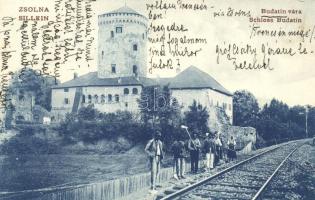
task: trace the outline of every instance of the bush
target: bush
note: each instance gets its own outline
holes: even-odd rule
[[[116,139],[121,136],[128,139],[135,143],[147,141],[150,136],[151,138],[150,130],[138,121],[134,119],[132,113],[125,111],[119,111],[115,113],[100,113],[93,108],[93,106],[79,108],[78,115],[74,114],[67,114],[65,119],[60,125],[58,129],[65,142],[69,144],[74,143],[81,141],[85,143],[95,143],[100,140],[106,139],[108,140],[112,140]]]
[[[18,135],[17,135],[9,140],[4,142],[1,149],[1,153],[6,154],[14,154],[12,155],[19,154],[50,154],[57,153],[58,148],[56,147],[58,146],[50,143],[46,140],[34,136],[20,135],[22,134]]]

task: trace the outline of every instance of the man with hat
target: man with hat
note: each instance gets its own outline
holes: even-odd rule
[[[158,177],[160,169],[161,161],[163,158],[164,157],[163,152],[163,144],[161,140],[161,132],[157,130],[154,135],[153,139],[149,140],[145,148],[145,151],[148,155],[150,160],[151,176],[151,189],[154,190],[156,189],[156,181]]]
[[[206,171],[208,172],[212,169],[214,168],[214,162],[215,148],[215,144],[211,134],[210,133],[206,133],[206,138],[204,144],[204,151],[206,155]]]
[[[190,149],[191,166],[191,172],[196,174],[198,171],[199,156],[199,152],[201,145],[200,140],[198,138],[196,133],[194,133],[192,137],[189,141],[188,146],[189,151]]]

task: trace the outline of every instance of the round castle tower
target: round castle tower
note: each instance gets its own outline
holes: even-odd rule
[[[147,51],[146,47],[147,37],[147,18],[128,7],[126,6],[118,9],[98,16],[98,24],[99,28],[98,35],[98,78],[110,78],[132,76],[146,76],[147,71],[146,64],[146,57]]]

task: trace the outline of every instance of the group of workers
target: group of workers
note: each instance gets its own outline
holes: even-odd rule
[[[203,162],[205,171],[208,172],[216,166],[221,160],[227,162],[236,159],[236,153],[235,149],[236,143],[235,138],[232,136],[228,137],[227,146],[224,146],[221,138],[217,131],[211,134],[206,132],[204,139],[203,138],[202,143],[195,132],[188,141],[181,140],[176,138],[173,144],[171,149],[174,159],[173,165],[174,173],[174,178],[177,180],[185,178],[185,161],[190,155],[191,169],[191,173],[194,174],[200,172],[199,167],[199,160],[205,161]],[[147,144],[145,148],[146,153],[149,155],[151,172],[151,189],[154,190],[156,189],[156,181],[158,177],[161,161],[164,156],[164,150],[163,143],[161,140],[161,131],[156,131],[153,138]]]

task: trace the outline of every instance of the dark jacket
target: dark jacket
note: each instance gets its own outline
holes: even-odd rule
[[[164,157],[163,144],[161,140],[158,140],[152,139],[150,140],[149,140],[145,148],[145,152],[150,156],[148,157],[152,157],[156,156],[157,148],[158,145],[160,148],[161,153],[160,151],[161,160]]]
[[[185,143],[182,141],[175,141],[172,146],[172,153],[173,151],[174,158],[184,158],[185,156]]]
[[[215,142],[211,139],[206,139],[204,143],[204,152],[207,153],[214,153],[216,148]]]

